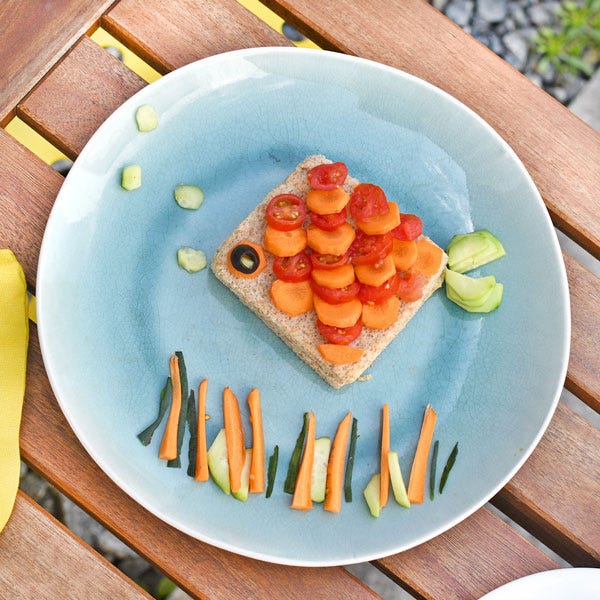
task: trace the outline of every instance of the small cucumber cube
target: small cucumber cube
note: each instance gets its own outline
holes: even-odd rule
[[[209,449],[207,453],[207,459],[210,475],[223,492],[229,495],[231,492],[230,488],[229,469],[227,450],[225,429],[223,427],[219,432]]]
[[[496,284],[495,276],[488,276],[479,278],[475,278],[460,274],[446,268],[445,277],[445,282],[447,287],[451,288],[462,301],[469,302],[476,304],[480,301],[483,302]]]
[[[178,249],[177,254],[177,259],[179,266],[190,273],[195,273],[207,267],[207,259],[205,253],[201,250],[197,250],[187,246],[185,246]]]
[[[129,165],[123,168],[122,172],[121,183],[122,188],[126,190],[131,191],[141,187],[142,183],[142,173],[140,165],[135,164],[133,165]]]
[[[395,452],[390,451],[388,454],[388,461],[391,483],[394,497],[397,503],[403,507],[410,508],[410,503],[405,486],[400,468],[398,454]]]
[[[505,256],[506,253],[500,241],[489,231],[485,229],[466,234],[455,235],[451,240],[446,250],[448,257],[448,264],[449,268],[458,273],[463,273]]]
[[[315,444],[314,459],[311,480],[311,501],[319,503],[323,502],[325,498],[327,470],[331,445],[331,441],[329,437],[324,437],[316,439]]]
[[[185,209],[192,210],[198,209],[204,200],[204,192],[200,187],[193,185],[189,185],[179,184],[174,191],[174,197],[179,206]]]
[[[366,501],[370,512],[373,517],[379,517],[381,508],[380,505],[380,474],[376,473],[370,480],[363,492]]]
[[[136,111],[135,116],[137,127],[140,132],[148,132],[157,128],[159,119],[156,109],[150,105],[146,104],[138,107]]]
[[[249,478],[251,463],[251,459],[252,453],[251,449],[245,449],[245,459],[244,464],[241,475],[241,485],[240,489],[236,492],[232,492],[232,496],[238,500],[243,502],[247,501],[249,493]]]

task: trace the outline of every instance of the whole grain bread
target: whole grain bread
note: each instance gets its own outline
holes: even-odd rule
[[[302,161],[283,183],[273,189],[217,249],[211,262],[211,268],[216,277],[227,287],[292,349],[298,356],[335,389],[357,380],[379,355],[396,337],[425,302],[442,283],[447,259],[445,253],[443,263],[437,273],[428,279],[421,300],[413,302],[401,302],[399,316],[395,324],[384,330],[365,329],[351,345],[364,351],[359,361],[351,364],[339,365],[330,364],[323,359],[317,346],[325,341],[317,329],[315,311],[298,316],[288,316],[277,309],[271,300],[269,291],[275,277],[272,272],[273,256],[266,252],[267,267],[256,278],[243,278],[235,276],[228,267],[228,255],[231,249],[245,239],[262,246],[266,223],[265,213],[267,205],[274,196],[284,193],[293,193],[305,198],[310,188],[307,177],[308,170],[319,164],[333,162],[321,155],[313,155]],[[349,176],[343,186],[350,194],[359,182]]]

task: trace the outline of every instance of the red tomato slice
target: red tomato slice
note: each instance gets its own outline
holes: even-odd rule
[[[374,264],[382,260],[392,251],[393,245],[393,239],[390,234],[376,235],[368,235],[358,229],[355,239],[350,248],[350,252],[351,262],[355,265],[359,265]]]
[[[325,231],[332,231],[346,222],[347,216],[347,210],[345,206],[340,212],[322,215],[312,212],[309,213],[309,217],[312,223],[319,228]]]
[[[324,190],[330,190],[342,186],[345,181],[348,174],[348,168],[343,162],[336,162],[329,164],[322,164],[312,168],[308,173],[308,180],[310,185],[313,189]]]
[[[347,264],[350,260],[350,253],[349,251],[342,255],[319,254],[313,251],[310,256],[313,268],[324,269],[334,269]]]
[[[375,304],[381,304],[398,293],[400,282],[400,277],[396,274],[380,286],[370,286],[361,284],[358,296],[362,303]]]
[[[423,287],[427,280],[425,276],[418,272],[406,271],[398,271],[397,275],[399,280],[398,295],[401,300],[408,302],[413,302],[421,299],[423,291]]]
[[[400,214],[400,224],[390,232],[395,239],[412,241],[417,239],[422,234],[423,226],[422,220],[417,215],[411,214]]]
[[[299,196],[292,194],[281,194],[274,197],[269,203],[266,210],[266,218],[267,222],[271,227],[280,231],[290,231],[301,227],[306,216],[306,207],[303,200]]]
[[[356,187],[351,195],[349,203],[351,215],[357,220],[362,221],[368,221],[375,216],[386,214],[389,210],[386,196],[382,188],[376,185],[368,183],[361,183]]]
[[[312,264],[308,255],[303,251],[291,257],[278,257],[274,260],[273,267],[273,271],[276,276],[283,281],[294,282],[309,280],[312,269]]]
[[[362,324],[360,318],[355,325],[345,328],[339,328],[327,325],[318,320],[317,321],[317,327],[319,331],[330,343],[337,344],[346,345],[358,338],[362,330]]]
[[[318,284],[313,280],[311,278],[311,287],[314,293],[327,303],[332,304],[340,304],[355,299],[359,293],[360,287],[360,283],[356,281],[349,285],[343,288],[329,288]]]

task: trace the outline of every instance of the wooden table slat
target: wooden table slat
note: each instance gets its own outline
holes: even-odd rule
[[[0,23],[2,23],[0,38],[0,76],[0,125],[4,125],[10,117],[15,106],[32,88],[77,39],[98,21],[102,14],[115,0],[52,0],[44,2],[10,2],[4,1],[0,3]]]
[[[201,58],[228,51],[259,46],[290,46],[291,42],[264,23],[234,0],[183,0],[175,3],[170,0],[122,0],[101,19],[102,27],[121,40],[136,52],[149,64],[162,74]]]
[[[600,152],[600,135],[474,38],[453,24],[424,0],[405,0],[401,2],[389,2],[385,0],[360,0],[345,3],[343,11],[335,0],[265,0],[265,4],[324,48],[337,50],[375,60],[411,73],[445,90],[478,113],[511,145],[525,165],[541,193],[556,225],[595,256],[600,257],[600,173],[597,163]],[[369,15],[377,15],[376,19],[365,18]]]
[[[124,600],[152,599],[149,595],[90,547],[77,538],[65,527],[20,491],[17,496],[13,512],[5,528],[0,534],[0,595],[4,598],[85,598],[91,600],[104,600],[108,598],[118,598]]]

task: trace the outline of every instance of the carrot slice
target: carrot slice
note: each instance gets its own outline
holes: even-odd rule
[[[338,304],[329,304],[314,294],[313,302],[315,311],[319,320],[327,325],[340,328],[344,328],[351,327],[356,324],[361,315],[362,309],[362,303],[356,298],[349,301]]]
[[[332,289],[343,288],[352,284],[355,279],[354,268],[350,263],[333,269],[313,269],[311,273],[312,278],[318,285]]]
[[[327,467],[326,496],[324,504],[324,509],[331,512],[340,512],[347,449],[352,421],[352,414],[350,411],[342,420],[339,424],[333,442]]]
[[[306,205],[309,210],[317,214],[324,215],[340,212],[347,204],[349,200],[349,194],[340,187],[330,190],[312,190],[308,192],[306,199]]]
[[[426,474],[429,452],[437,418],[437,415],[431,405],[427,405],[425,411],[421,430],[410,474],[408,489],[408,495],[410,503],[422,503],[424,499]]]
[[[345,254],[354,240],[356,235],[354,228],[347,221],[332,231],[325,231],[314,225],[309,225],[307,229],[307,244],[315,251],[320,254],[341,255]]]
[[[182,404],[182,391],[178,357],[175,354],[170,357],[170,372],[172,387],[172,400],[168,418],[159,450],[159,458],[165,460],[173,460],[177,458],[178,451],[177,447],[178,443],[178,436],[179,420]]]
[[[306,230],[302,227],[289,231],[280,231],[267,225],[263,240],[265,249],[276,256],[285,257],[289,257],[294,256],[306,248],[307,243]]]
[[[392,255],[396,269],[403,271],[407,271],[410,269],[417,259],[417,246],[415,241],[409,240],[399,240],[394,238],[393,243]]]
[[[439,272],[443,259],[443,250],[428,238],[422,238],[416,241],[417,251],[417,258],[411,269],[418,272],[419,272],[426,276],[432,276]]]
[[[376,287],[382,285],[396,273],[396,269],[392,255],[391,253],[386,256],[384,260],[374,264],[368,265],[355,265],[355,274],[360,283]]]
[[[356,221],[357,226],[365,233],[369,235],[381,235],[389,232],[400,224],[400,214],[397,204],[393,202],[388,202],[389,211],[382,215],[376,215],[368,221]]]
[[[275,306],[281,311],[291,316],[296,316],[312,310],[313,306],[313,293],[309,280],[298,282],[287,282],[277,279],[273,281],[270,290],[270,295]]]
[[[315,438],[315,428],[316,428],[314,411],[309,414],[307,434],[304,450],[296,482],[291,508],[298,510],[308,510],[313,508],[311,497],[311,483],[314,460]]]
[[[382,408],[382,426],[381,443],[380,466],[380,508],[384,507],[387,503],[389,495],[389,484],[390,478],[388,457],[388,453],[390,450],[390,427],[389,406],[386,402]]]
[[[252,493],[262,493],[265,488],[266,473],[265,470],[265,452],[264,437],[261,402],[259,390],[255,388],[251,390],[248,398],[248,402],[250,413],[250,419],[252,426],[252,451],[249,481],[249,491]]]
[[[362,349],[353,347],[347,345],[333,344],[328,344],[324,343],[317,346],[318,350],[325,361],[331,364],[338,365],[349,364],[358,362],[362,356],[364,351]]]
[[[197,438],[195,479],[198,481],[207,481],[209,477],[207,450],[206,427],[206,399],[208,380],[204,379],[199,385],[198,394]]]
[[[367,303],[363,304],[362,313],[362,322],[365,327],[372,329],[379,330],[386,329],[396,322],[399,313],[400,301],[397,296],[393,296],[379,304],[371,304]]]
[[[237,399],[229,387],[225,387],[223,394],[223,409],[229,470],[231,492],[236,492],[240,490],[241,486],[241,475],[245,460],[244,435],[239,404]]]

